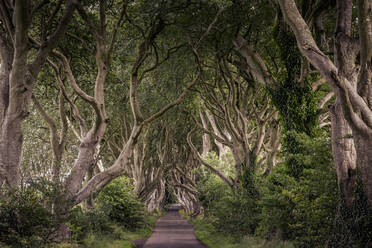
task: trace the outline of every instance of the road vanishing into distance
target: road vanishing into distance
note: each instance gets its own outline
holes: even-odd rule
[[[193,226],[186,221],[186,220],[182,218],[178,211],[181,207],[178,205],[171,205],[168,209],[168,213],[164,216],[158,219],[158,220],[151,236],[146,240],[143,239],[135,242],[136,244],[136,248],[208,248],[198,240],[195,235]]]

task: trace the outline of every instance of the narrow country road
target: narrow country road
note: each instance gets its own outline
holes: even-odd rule
[[[194,231],[193,226],[180,216],[179,211],[180,207],[176,205],[173,205],[168,208],[169,212],[158,220],[152,234],[150,238],[149,237],[142,248],[205,248],[207,247],[197,240],[196,236],[194,235]]]

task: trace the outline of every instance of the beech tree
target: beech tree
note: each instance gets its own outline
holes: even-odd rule
[[[48,62],[53,70],[60,94],[59,101],[59,115],[62,122],[59,141],[57,136],[56,123],[48,114],[35,96],[33,97],[34,105],[50,128],[51,146],[54,154],[53,177],[55,184],[60,182],[63,190],[63,200],[55,204],[55,213],[67,217],[72,207],[87,199],[94,193],[99,191],[113,179],[122,175],[131,165],[137,168],[141,166],[138,140],[144,129],[170,109],[181,103],[187,93],[198,81],[200,74],[197,51],[201,41],[205,38],[221,12],[217,13],[207,29],[201,32],[201,36],[192,41],[190,45],[179,44],[180,39],[170,40],[167,45],[162,44],[162,50],[157,44],[157,39],[168,31],[167,19],[184,4],[176,5],[157,6],[153,12],[144,14],[149,22],[141,23],[134,19],[136,13],[126,1],[116,4],[118,15],[112,15],[107,11],[108,1],[100,1],[98,5],[83,6],[79,3],[75,4],[80,19],[88,31],[92,41],[86,41],[79,39],[77,35],[70,34],[87,49],[86,57],[94,57],[96,73],[86,78],[80,77],[79,72],[73,69],[73,63],[62,48],[53,50],[48,58]],[[136,30],[134,44],[138,48],[131,54],[135,61],[125,64],[121,64],[122,71],[129,72],[129,103],[131,115],[131,121],[123,122],[126,133],[121,140],[121,144],[116,145],[112,163],[95,171],[99,159],[101,146],[109,121],[105,105],[105,86],[113,65],[112,61],[119,38],[124,39],[123,23],[128,27],[132,27]],[[181,90],[170,100],[162,102],[163,106],[144,111],[140,100],[142,96],[138,92],[146,83],[150,89],[156,77],[150,76],[181,48],[186,46],[186,52],[195,58],[196,63],[180,81],[185,87],[179,86]],[[167,160],[169,143],[166,138],[163,144],[159,143],[158,156],[154,161],[160,162],[161,167],[151,166],[148,171],[138,170],[137,180],[139,196],[148,204],[150,211],[159,206],[165,194],[165,184],[164,177],[168,165]],[[67,130],[73,131],[79,143],[78,153],[70,171],[65,175],[61,175],[59,169]],[[68,234],[67,226],[62,225],[59,234],[59,239],[65,239]],[[143,177],[150,179],[145,188],[140,187]],[[82,82],[88,79],[90,83],[86,85]],[[70,112],[66,113],[66,105]],[[94,44],[91,49],[89,42]],[[194,196],[193,201],[197,202]]]
[[[335,164],[342,190],[346,197],[346,203],[350,206],[355,182],[356,168],[357,167],[370,205],[372,205],[372,161],[370,156],[372,143],[371,79],[372,75],[372,28],[371,13],[372,3],[368,0],[360,0],[355,3],[349,0],[337,0],[337,18],[333,41],[333,48],[334,58],[332,59],[321,50],[315,40],[309,26],[301,15],[294,0],[278,0],[285,19],[296,36],[298,46],[301,52],[308,60],[322,75],[328,82],[336,96],[336,103],[331,107],[333,149]],[[358,8],[357,23],[357,35],[352,34],[353,8]]]
[[[295,234],[314,230],[323,224],[335,223],[333,229],[326,227],[306,236],[306,242],[325,230],[329,236],[341,218],[347,233],[350,226],[364,227],[369,209],[358,212],[361,196],[354,201],[354,194],[362,186],[356,184],[359,175],[370,205],[372,200],[371,158],[372,116],[371,77],[372,71],[371,0],[249,1],[172,1],[119,0],[79,1],[16,1],[2,0],[0,5],[0,204],[6,205],[13,192],[36,189],[38,197],[44,201],[40,206],[53,216],[64,221],[58,228],[57,240],[65,240],[69,237],[68,220],[74,213],[74,207],[84,206],[83,213],[100,206],[97,194],[115,178],[124,176],[133,184],[134,196],[143,202],[150,213],[169,203],[169,196],[183,205],[187,213],[196,215],[204,211],[220,221],[221,229],[242,223],[242,234],[261,232],[270,237],[283,231],[282,239],[297,239]],[[339,205],[339,215],[333,216],[338,203],[336,178],[330,154],[330,142],[332,144],[334,163],[342,199],[346,204],[346,216],[342,216],[343,205]],[[317,218],[312,225],[304,226],[304,215],[306,219]],[[357,235],[346,237],[351,244]],[[208,212],[209,207],[222,210]]]
[[[332,124],[333,156],[340,186],[342,190],[343,197],[347,205],[351,207],[356,176],[355,170],[356,166],[356,155],[353,138],[351,140],[351,130],[348,126],[346,119],[343,116],[341,109],[340,97],[337,97],[333,107],[326,111],[326,105],[331,103],[334,95],[336,91],[334,89],[322,96],[317,105],[318,109],[323,111],[318,118],[320,128]],[[277,63],[274,64],[266,60],[264,56],[245,38],[238,36],[234,43],[238,51],[246,60],[242,68],[252,73],[257,80],[275,91],[285,91],[285,89],[278,88],[278,76],[273,73],[273,68],[277,67]],[[316,40],[323,51],[328,53],[332,53],[329,49],[329,44],[333,38],[326,35],[330,32],[326,32],[324,25],[325,18],[328,10],[333,8],[333,1],[311,1],[304,2],[301,6],[301,12],[303,17],[309,24],[306,29],[311,35],[310,28],[314,31],[313,41]],[[293,83],[297,84],[296,87],[300,90],[306,78],[316,73],[309,65],[308,59],[300,48],[304,57],[295,64],[291,63],[294,66],[301,67],[298,74],[294,78]],[[287,32],[286,23],[281,23],[281,12],[277,16],[277,26],[282,30],[277,33],[275,39],[280,39],[280,36],[286,35],[288,40],[283,40],[284,48],[289,46],[291,42],[291,31]],[[312,82],[313,91],[317,91],[321,85],[328,81],[323,72],[320,78]],[[357,41],[350,36],[350,45],[344,45],[349,47],[351,53],[347,52],[348,56],[354,53],[358,55]],[[296,56],[296,51],[284,51],[284,56],[292,57]],[[351,18],[348,23],[349,34],[351,35]],[[346,61],[356,60],[356,56],[352,59],[345,57]],[[299,36],[300,30],[295,35],[294,39]],[[341,49],[334,45],[334,49]],[[335,42],[338,43],[337,39],[334,37]],[[287,67],[287,71],[292,69]],[[351,9],[347,10],[351,13]],[[333,20],[331,15],[330,19]]]
[[[233,155],[235,163],[235,177],[231,180],[226,177],[215,169],[204,160],[193,144],[191,138],[191,132],[188,136],[188,142],[199,161],[210,169],[231,187],[236,188],[239,184],[239,179],[245,169],[255,170],[264,160],[270,167],[266,169],[270,171],[275,161],[275,157],[280,147],[281,135],[279,134],[281,126],[275,123],[276,110],[269,103],[268,96],[260,86],[255,83],[253,77],[246,75],[242,77],[238,70],[238,68],[224,58],[216,58],[214,62],[204,62],[207,68],[213,68],[215,65],[215,72],[207,72],[216,76],[203,80],[199,91],[200,96],[206,106],[205,115],[201,114],[201,123],[195,119],[197,127],[203,132],[213,138],[221,154],[223,149],[230,149]]]
[[[39,2],[23,1],[2,1],[0,4],[1,31],[0,42],[1,69],[0,70],[0,110],[1,114],[0,121],[1,130],[0,137],[0,187],[4,184],[8,188],[17,187],[19,183],[20,167],[23,139],[22,123],[28,114],[28,109],[34,87],[37,82],[38,75],[47,57],[50,53],[57,45],[64,35],[76,7],[75,1],[67,1],[64,6],[61,1],[56,1],[49,2],[43,1]]]
[[[203,60],[207,73],[212,74],[213,66],[218,68],[213,79],[203,79],[203,87],[200,91],[200,95],[209,111],[199,113],[201,122],[198,127],[213,139],[219,151],[226,150],[227,146],[232,148],[236,164],[244,163],[248,168],[252,164],[266,162],[265,175],[270,174],[275,163],[277,153],[281,146],[282,126],[286,129],[297,128],[309,133],[313,132],[318,120],[321,128],[330,125],[328,110],[323,107],[332,99],[333,93],[315,93],[325,81],[314,74],[302,58],[296,46],[292,41],[288,44],[285,40],[279,40],[275,36],[273,46],[266,46],[267,41],[271,43],[276,32],[283,37],[293,39],[281,16],[276,16],[276,22],[270,21],[266,15],[260,20],[266,24],[274,25],[274,31],[266,30],[267,26],[257,22],[257,15],[272,11],[272,6],[252,1],[254,2],[247,4],[238,2],[225,11],[213,34],[217,38],[210,41],[205,50],[212,52]],[[217,53],[216,66],[210,62]],[[268,91],[269,95],[258,97],[263,91]],[[236,10],[237,6],[245,11],[245,15]],[[207,150],[208,145],[204,145],[202,154]],[[224,18],[228,19],[229,24],[225,26]],[[267,110],[262,102],[269,103]],[[268,113],[276,108],[280,114],[274,112]],[[315,97],[320,99],[317,107]],[[256,11],[263,7],[265,11]],[[313,12],[312,7],[307,12]],[[208,130],[210,124],[212,131]],[[228,180],[221,178],[229,184]],[[230,144],[235,140],[235,145]],[[275,108],[270,104],[274,103]],[[204,135],[204,140],[208,139]]]

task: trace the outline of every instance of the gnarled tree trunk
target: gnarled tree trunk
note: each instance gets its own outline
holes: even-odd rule
[[[286,21],[294,32],[300,51],[320,73],[324,76],[334,92],[342,108],[343,116],[351,128],[356,152],[356,164],[360,170],[360,174],[368,200],[370,206],[372,206],[372,170],[370,154],[372,147],[372,88],[372,20],[371,16],[372,4],[370,0],[357,0],[359,35],[358,40],[354,39],[351,34],[353,4],[353,0],[337,0],[337,19],[334,40],[334,62],[319,49],[308,26],[298,10],[294,0],[278,0],[282,11]],[[348,150],[340,151],[347,154],[333,154],[336,156],[347,157]]]
[[[354,143],[352,136],[352,131],[344,116],[339,100],[338,98],[335,104],[330,108],[332,133],[331,137],[332,141],[332,149],[334,161],[335,166],[337,174],[339,186],[346,204],[350,207],[354,198],[353,195],[355,187],[356,177],[356,153]]]
[[[28,109],[34,87],[39,73],[48,55],[56,46],[58,42],[63,36],[67,28],[68,23],[72,18],[75,7],[75,1],[67,1],[64,12],[53,34],[43,41],[36,53],[31,58],[29,55],[30,48],[29,43],[30,39],[29,35],[29,31],[32,21],[32,6],[29,0],[10,1],[6,0],[1,3],[0,16],[2,28],[5,32],[1,34],[0,41],[1,66],[0,77],[0,117],[0,182],[5,183],[8,188],[17,187],[19,183],[19,168],[22,155],[23,137],[22,125],[23,121],[28,115]]]

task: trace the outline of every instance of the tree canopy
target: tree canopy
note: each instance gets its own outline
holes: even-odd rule
[[[363,247],[370,245],[370,227],[365,229],[362,235],[341,239],[336,237],[355,228],[360,231],[371,218],[372,186],[372,2],[368,0],[267,0],[263,1],[229,0],[102,0],[98,1],[58,0],[2,0],[0,4],[0,164],[0,208],[14,197],[14,191],[35,189],[36,195],[44,201],[45,216],[53,216],[60,220],[53,239],[64,240],[69,237],[69,224],[76,208],[81,205],[88,211],[113,204],[101,191],[133,200],[131,207],[143,205],[150,213],[174,201],[181,203],[188,214],[210,216],[217,229],[240,226],[238,234],[255,233],[269,239],[276,233],[280,239],[294,240],[302,247],[318,247],[324,241],[330,247],[355,242]],[[219,211],[217,207],[233,209],[240,213],[233,218],[228,211]],[[352,220],[362,212],[362,221]],[[272,219],[277,229],[267,227]],[[343,223],[343,230],[337,230],[338,222]],[[295,209],[290,213],[279,206]],[[311,186],[311,180],[318,183],[317,187]],[[278,214],[271,212],[278,206]],[[323,230],[324,235],[313,234]],[[129,190],[121,192],[120,186]]]

